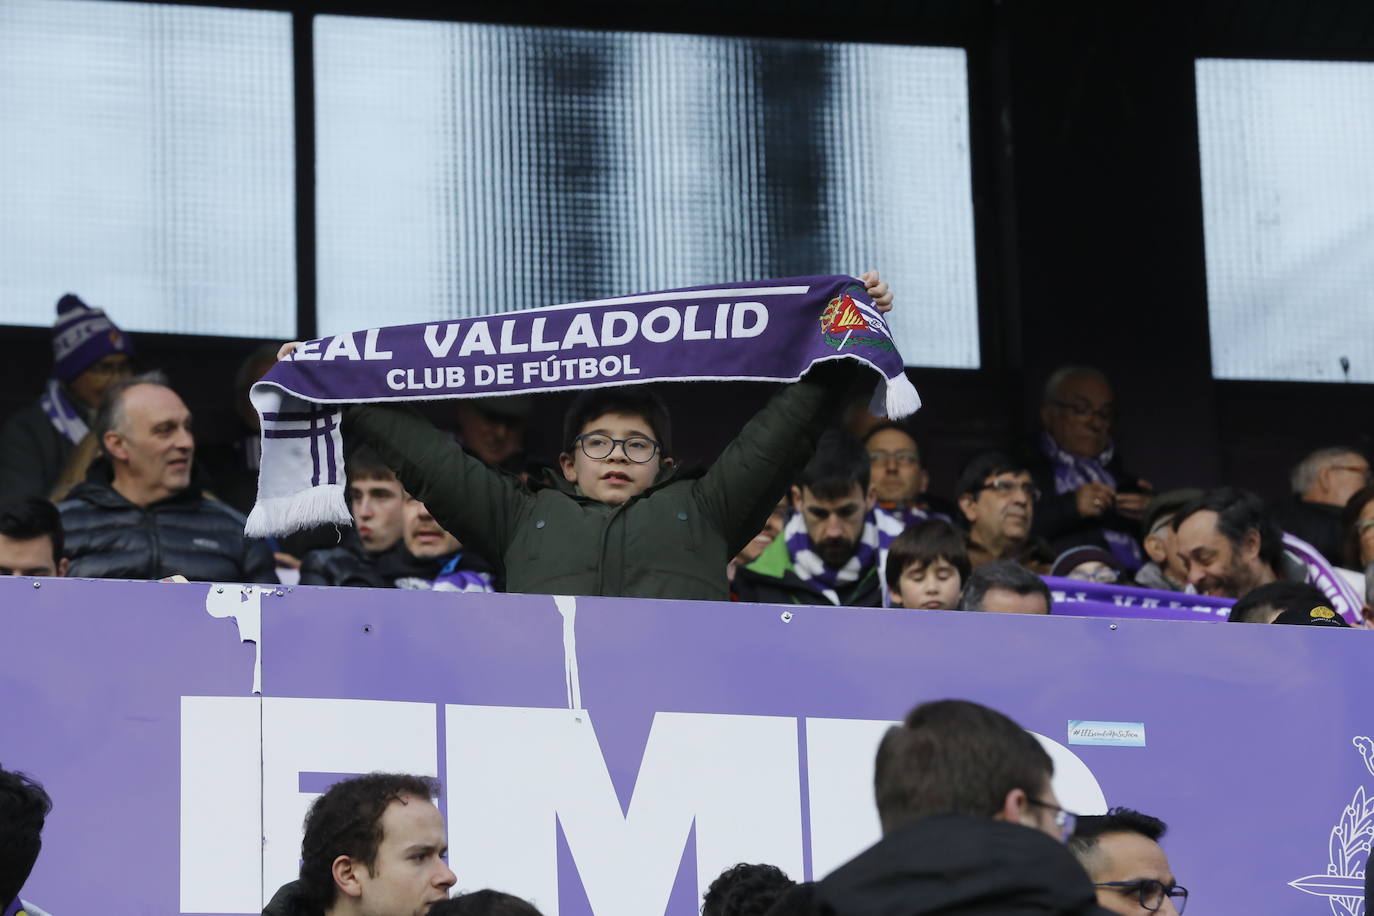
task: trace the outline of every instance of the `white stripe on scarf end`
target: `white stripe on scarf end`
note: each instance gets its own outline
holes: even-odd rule
[[[875,392],[874,404],[870,409],[876,413],[875,407],[881,406],[885,408],[885,415],[893,419],[900,419],[915,413],[921,406],[922,402],[913,384],[904,373],[894,378],[888,378],[883,390]]]
[[[328,523],[352,525],[353,521],[347,506],[344,486],[340,484],[321,484],[288,496],[259,498],[247,519],[245,534],[250,537],[264,537],[289,534],[296,531]]]

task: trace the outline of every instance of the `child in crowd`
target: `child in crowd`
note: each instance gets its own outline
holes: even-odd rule
[[[964,583],[970,573],[970,562],[964,537],[947,522],[940,519],[931,519],[906,528],[891,544],[886,563],[886,579],[893,605],[905,608],[936,609],[955,609]]]

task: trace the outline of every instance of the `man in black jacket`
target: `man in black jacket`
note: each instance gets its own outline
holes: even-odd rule
[[[92,431],[100,441],[104,458],[98,461],[87,481],[77,486],[60,506],[71,577],[154,579],[178,574],[197,581],[276,582],[273,557],[266,543],[243,537],[244,516],[225,504],[205,498],[191,480],[195,445],[188,408],[159,373],[149,373],[114,385],[94,418]]]
[[[916,916],[936,913],[975,916],[1103,916],[1087,874],[1062,844],[1073,831],[1075,817],[1061,807],[1050,785],[1054,764],[1035,738],[1007,717],[987,707],[962,700],[945,700],[918,705],[882,739],[875,766],[875,792],[884,838],[818,883],[801,886],[770,910],[770,916]]]

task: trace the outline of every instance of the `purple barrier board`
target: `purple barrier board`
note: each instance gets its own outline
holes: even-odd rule
[[[56,915],[117,910],[129,914],[250,914],[296,870],[302,814],[312,799],[343,774],[396,768],[438,776],[459,890],[494,886],[531,898],[549,916],[694,914],[706,883],[734,861],[773,861],[798,879],[825,874],[878,837],[871,792],[872,754],[885,726],[921,700],[963,696],[1002,709],[1039,737],[1056,761],[1055,790],[1066,807],[1088,814],[1127,804],[1170,822],[1165,850],[1198,911],[1356,915],[1374,817],[1374,715],[1366,698],[1373,637],[1359,631],[1301,627],[1189,626],[1182,622],[608,599],[211,585],[9,579],[0,582],[0,627],[10,663],[0,671],[0,762],[43,780],[56,801],[41,857],[23,895]]]

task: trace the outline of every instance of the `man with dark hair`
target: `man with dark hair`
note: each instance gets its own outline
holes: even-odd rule
[[[448,866],[445,821],[431,800],[438,792],[438,784],[430,778],[403,774],[374,773],[337,782],[313,803],[305,819],[299,879],[280,888],[263,912],[263,916],[424,916],[436,902],[446,900],[457,879]]]
[[[985,564],[975,570],[969,578],[959,602],[959,610],[1001,613],[1032,614],[1050,614],[1052,606],[1052,595],[1041,577],[1011,562]]]
[[[461,894],[448,900],[441,901],[433,905],[428,912],[430,916],[541,916],[540,911],[529,902],[510,894],[490,889],[484,889]]]
[[[785,872],[773,865],[740,863],[725,870],[713,881],[704,895],[700,916],[761,916],[785,893],[797,884]]]
[[[1346,616],[1359,615],[1364,597],[1309,544],[1282,531],[1257,495],[1239,488],[1225,487],[1210,491],[1181,508],[1174,517],[1178,553],[1187,572],[1189,585],[1201,594],[1240,599],[1255,588],[1276,581],[1305,582],[1320,589],[1334,609]]]
[[[878,566],[881,541],[869,479],[870,463],[862,445],[837,430],[826,433],[792,490],[793,513],[788,517],[782,533],[758,558],[735,574],[734,588],[740,600],[755,602],[878,607],[883,601]]]
[[[347,483],[346,495],[354,523],[352,532],[345,534],[338,545],[309,551],[302,557],[300,584],[363,587],[384,587],[390,584],[384,568],[395,567],[404,569],[409,567],[402,542],[406,494],[395,474],[370,447],[363,445],[356,448],[348,455],[345,464]]]
[[[30,497],[0,508],[0,575],[40,577],[65,576],[70,563],[64,554],[63,534],[60,513],[49,501],[35,497]]]
[[[942,914],[946,916],[1048,916],[1052,914],[1101,914],[1086,873],[1062,845],[1073,830],[1074,816],[1062,808],[1052,789],[1053,763],[1036,738],[999,712],[966,700],[945,700],[918,705],[882,738],[875,764],[875,794],[883,835],[879,842],[813,886],[803,886],[781,902],[774,912],[859,916]]]
[[[53,490],[82,480],[100,445],[87,426],[107,387],[131,374],[132,342],[100,308],[92,308],[70,292],[59,299],[52,335],[53,363],[50,377],[39,400],[13,413],[0,428],[0,493],[7,500],[33,496],[53,499]]]
[[[701,476],[679,473],[671,456],[671,434],[667,412],[638,386],[622,389],[593,389],[575,399],[567,415],[559,473],[527,485],[476,460],[408,409],[386,404],[350,404],[345,411],[345,435],[367,441],[395,471],[407,490],[425,503],[441,526],[494,565],[511,592],[714,600],[728,599],[727,564],[760,530],[813,448],[828,419],[843,402],[850,384],[867,370],[850,360],[827,360],[814,365],[800,381],[783,387]],[[891,292],[874,272],[862,278],[878,310],[889,310]]]
[[[1116,807],[1104,815],[1080,817],[1067,846],[1088,873],[1095,886],[1099,905],[1110,912],[1124,916],[1144,916],[1149,913],[1176,916],[1183,913],[1188,897],[1188,891],[1176,883],[1167,859],[1159,843],[1167,828],[1163,821],[1128,808]]]
[[[20,899],[19,895],[35,864],[41,848],[41,834],[46,818],[52,807],[51,800],[42,787],[24,773],[7,771],[0,767],[0,912],[7,916],[46,916],[40,910]]]
[[[1032,535],[1034,507],[1040,493],[1025,465],[1001,453],[989,452],[977,457],[966,467],[958,483],[958,505],[969,527],[969,556],[973,569],[990,562],[1013,561],[1037,573],[1046,573],[1055,557],[1048,544]]]
[[[60,506],[72,576],[98,578],[159,579],[178,574],[197,581],[277,582],[272,552],[265,542],[244,538],[244,516],[227,505],[205,497],[191,479],[195,446],[190,411],[160,373],[147,373],[112,385],[91,424],[105,456],[93,465],[90,479],[76,486]]]
[[[1326,607],[1327,598],[1319,589],[1301,582],[1276,581],[1252,589],[1233,606],[1228,617],[1228,622],[1254,623],[1271,623],[1284,612],[1294,610],[1305,613],[1316,607]]]

